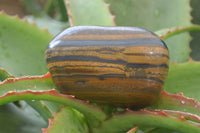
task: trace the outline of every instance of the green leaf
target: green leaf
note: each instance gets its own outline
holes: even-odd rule
[[[61,21],[56,21],[56,20],[51,18],[48,16],[43,15],[43,16],[38,17],[32,16],[25,16],[24,18],[26,21],[26,18],[29,23],[33,23],[35,22],[38,27],[42,29],[46,29],[47,28],[49,32],[50,33],[55,36],[56,35],[62,31],[63,30],[70,26],[69,23],[59,22]]]
[[[50,111],[53,117],[54,112],[59,112],[60,111],[60,107],[63,107],[64,105],[60,103],[58,103],[47,101],[41,101]]]
[[[188,97],[193,98],[200,102],[200,93],[199,89],[200,83],[200,63],[198,62],[191,61],[191,62],[184,63],[180,64],[174,64],[170,65],[169,70],[169,71],[164,87],[166,90],[168,92],[176,94],[177,93],[183,92],[184,95]]]
[[[178,132],[174,132],[173,130],[165,129],[155,128],[149,131],[151,133],[180,133]],[[149,132],[147,132],[147,133],[148,133]]]
[[[52,38],[52,36],[47,32],[39,29],[33,24],[28,24],[27,22],[23,21],[16,17],[10,17],[3,13],[0,13],[0,58],[1,62],[0,63],[0,67],[6,69],[8,72],[17,77],[24,75],[36,75],[43,74],[47,72],[47,69],[44,57],[45,48],[47,47],[48,43]]]
[[[39,77],[24,77],[12,79],[8,79],[1,83],[0,84],[0,105],[20,100],[44,100],[58,103],[69,106],[76,109],[82,113],[86,116],[90,127],[95,127],[99,126],[99,125],[102,120],[106,119],[106,115],[105,114],[102,110],[101,108],[97,107],[91,105],[85,101],[79,100],[74,98],[73,96],[60,94],[55,90],[50,90],[50,88],[54,88],[53,82],[52,82],[51,78],[47,75]]]
[[[126,132],[132,128],[136,125],[139,127],[152,127],[165,129],[169,129],[175,131],[177,131],[183,133],[196,133],[200,132],[200,127],[188,121],[187,121],[183,118],[179,118],[173,117],[168,115],[163,112],[153,112],[145,110],[141,111],[133,111],[127,110],[127,111],[121,114],[115,115],[111,118],[103,122],[102,126],[96,129],[94,133],[117,133]]]
[[[87,133],[89,132],[86,124],[84,120],[84,116],[75,110],[69,107],[64,107],[66,108],[62,108],[60,112],[57,113],[56,112],[53,121],[51,118],[49,121],[49,127],[46,129],[42,129],[43,133]]]
[[[107,0],[105,1],[111,4],[111,11],[116,17],[116,24],[119,26],[131,26],[145,28],[154,32],[161,29],[164,29],[179,26],[177,27],[182,27],[187,26],[191,24],[190,19],[191,21],[190,10],[190,5],[189,0],[176,0],[172,2],[168,0],[156,0],[152,1],[148,0],[129,0],[123,1],[117,0],[119,1],[113,0]],[[170,58],[171,62],[184,62],[188,60],[189,58],[189,54],[190,50],[189,45],[190,37],[188,33],[184,33],[175,37],[173,37],[165,41],[169,49],[170,53]]]
[[[93,106],[84,101],[76,99],[69,95],[64,95],[60,94],[55,90],[34,91],[26,90],[28,91],[16,92],[9,92],[5,95],[0,97],[0,105],[20,100],[45,100],[60,103],[78,110],[79,111],[84,114],[88,121],[87,121],[91,128],[92,127],[98,127],[102,120],[106,119],[106,115],[105,114],[101,109],[101,108]]]
[[[165,91],[164,90],[161,94],[161,95],[158,101],[154,104],[146,108],[151,109],[155,109],[168,110],[172,110],[186,112],[195,114],[200,115],[200,103],[193,99],[185,97],[181,94],[170,94]]]
[[[5,70],[0,68],[0,81],[2,81],[8,78],[13,78],[15,77],[10,74]]]
[[[2,96],[8,93],[9,92],[13,92],[17,91],[19,92],[27,90],[41,91],[42,90],[50,90],[51,88],[55,88],[55,87],[51,79],[49,74],[42,76],[37,76],[33,77],[35,76],[30,77],[32,76],[27,76],[19,78],[11,78],[7,79],[0,83],[0,96]]]
[[[42,78],[45,80],[40,80],[42,77],[37,77],[37,79],[33,81],[32,79],[32,82],[23,83],[25,82],[18,81],[16,84],[15,83],[11,90],[9,87],[13,86],[9,84],[4,88],[1,88],[0,95],[4,95],[5,94],[9,91],[23,91],[29,89],[34,90],[38,90],[39,92],[39,88],[36,86],[39,85],[39,86],[45,83],[47,85],[45,85],[46,87],[43,86],[43,89],[49,89],[54,87],[54,85],[51,80],[50,78]],[[27,104],[28,102],[27,108],[31,108],[28,106],[31,106],[34,110],[38,112],[40,116],[41,117],[46,121],[48,121],[49,118],[52,118],[52,115],[50,111],[52,110],[55,111],[55,107],[48,109],[45,104],[38,101],[26,101]],[[18,79],[13,78],[13,76],[11,77],[5,70],[1,69],[0,70],[0,77],[4,75],[1,75],[1,72],[3,72],[5,73],[7,77],[3,78],[11,78],[6,81],[8,83]],[[30,81],[30,77],[25,77],[22,79]],[[19,88],[15,87],[18,86]],[[46,76],[42,76],[44,77]],[[55,104],[54,106],[56,106]]]
[[[44,119],[47,123],[49,118],[53,118],[51,112],[50,111],[44,103],[43,105],[40,101],[32,100],[27,100],[26,103],[30,106],[36,111],[38,112],[41,117],[42,115],[43,120]]]
[[[67,10],[68,10],[68,14],[71,24],[71,26],[82,25],[92,25],[107,26],[111,26],[115,25],[113,17],[110,13],[109,8],[108,10],[108,5],[105,4],[103,0],[66,0]]]
[[[58,0],[54,1],[54,2],[58,9],[60,14],[60,21],[67,21],[68,19],[67,11],[64,0]]]
[[[181,27],[181,28],[176,27],[169,29],[163,29],[159,31],[155,32],[158,36],[160,36],[161,39],[165,40],[171,37],[181,33],[193,31],[196,31],[200,32],[200,26],[199,25],[195,25],[193,24],[185,27]]]
[[[33,117],[23,111],[15,106],[15,105],[11,103],[6,105],[0,106],[0,132],[3,133],[41,133],[41,128],[43,128],[47,127],[47,124],[41,119],[36,118],[38,117]]]
[[[45,121],[48,121],[49,118],[52,118],[52,116],[47,107],[44,106],[46,105],[38,101],[26,101],[26,103],[28,103],[27,108],[31,108],[29,107],[28,106],[29,105],[41,115]],[[14,78],[14,76],[13,76],[8,73],[3,69],[0,69],[0,80],[2,80],[2,81],[8,78]],[[34,87],[36,87],[35,85]],[[51,87],[50,85],[49,87]]]

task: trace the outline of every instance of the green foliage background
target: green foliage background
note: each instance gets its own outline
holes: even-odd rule
[[[60,0],[56,1],[52,0],[47,0],[43,7],[38,1],[30,0],[20,0],[29,12],[21,18],[8,16],[6,13],[0,13],[0,82],[0,121],[0,132],[7,133],[36,133],[41,132],[45,133],[64,132],[78,132],[82,133],[87,132],[107,132],[112,133],[125,132],[137,125],[136,129],[131,133],[136,132],[140,129],[140,131],[157,133],[162,132],[181,132],[190,133],[200,132],[199,121],[200,110],[199,97],[200,93],[199,89],[200,83],[200,63],[189,60],[191,55],[193,59],[200,60],[199,32],[184,32],[187,31],[200,31],[200,25],[192,25],[200,23],[200,15],[199,0],[176,0],[172,1],[160,0],[104,0],[65,0]],[[58,33],[71,25],[71,26],[82,25],[125,26],[134,26],[148,29],[160,36],[168,35],[172,33],[167,39],[163,38],[169,48],[171,64],[168,76],[164,87],[166,91],[172,94],[162,93],[158,103],[147,108],[147,110],[133,111],[128,109],[123,112],[115,112],[113,108],[105,106],[103,109],[97,105],[92,105],[84,101],[81,101],[71,96],[59,94],[55,91],[55,87],[49,75],[43,75],[48,71],[46,65],[44,56],[46,47],[51,39]],[[50,34],[46,30],[42,30],[37,27],[43,28],[48,27]],[[179,95],[175,95],[182,92],[186,97]],[[177,114],[170,113],[169,110],[177,112]],[[162,109],[159,113],[155,109]],[[193,123],[186,121],[190,119]],[[30,24],[35,21],[36,23]]]

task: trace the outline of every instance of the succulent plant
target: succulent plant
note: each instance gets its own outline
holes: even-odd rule
[[[159,0],[150,1],[144,0],[139,1],[135,0],[120,1],[114,0],[81,0],[68,0],[64,1],[60,0],[57,2],[49,0],[46,7],[46,12],[41,14],[49,14],[53,11],[52,7],[58,7],[62,22],[67,27],[70,21],[71,26],[85,25],[114,26],[131,26],[145,28],[154,32],[165,42],[169,49],[170,60],[169,71],[163,89],[159,98],[154,104],[142,109],[136,110],[129,108],[121,108],[98,104],[85,100],[81,100],[72,95],[63,94],[58,92],[56,87],[53,82],[51,76],[48,72],[45,60],[45,50],[48,44],[53,38],[52,32],[38,28],[35,23],[29,23],[27,19],[22,19],[17,16],[9,16],[3,10],[0,14],[0,103],[0,132],[7,133],[61,133],[119,133],[123,132],[134,133],[141,132],[150,133],[172,133],[176,132],[181,133],[200,133],[200,92],[199,88],[200,84],[200,63],[193,60],[190,56],[190,45],[191,37],[189,32],[194,31],[200,31],[200,26],[191,22],[191,10],[190,3],[194,8],[193,12],[199,9],[195,7],[194,0],[169,1]],[[191,54],[195,60],[198,56],[198,52]],[[65,11],[67,7],[67,16]],[[56,21],[51,19],[48,20]]]

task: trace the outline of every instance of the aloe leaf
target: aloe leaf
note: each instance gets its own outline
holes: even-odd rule
[[[73,96],[60,94],[55,90],[51,90],[50,88],[54,88],[54,85],[48,73],[47,75],[38,77],[24,77],[11,79],[7,79],[1,83],[0,84],[0,105],[20,100],[45,100],[62,104],[75,108],[86,116],[90,126],[95,127],[99,125],[101,120],[102,121],[103,120],[107,117],[106,116],[102,110],[98,107],[95,107],[84,101],[76,99]]]
[[[180,133],[180,132],[175,132],[174,130],[169,130],[169,129],[155,128],[149,131],[147,133]],[[145,133],[146,133],[146,132]]]
[[[182,92],[185,96],[196,99],[196,100],[200,102],[200,93],[199,89],[200,83],[200,73],[199,69],[200,67],[200,63],[198,62],[190,61],[190,62],[179,64],[174,64],[170,65],[169,70],[169,71],[164,87],[165,88],[167,92],[175,94],[178,93]]]
[[[29,78],[31,77],[25,77],[21,79],[22,80],[26,80],[31,82],[24,83],[19,80],[17,83],[12,85],[6,84],[8,85],[4,88],[1,88],[1,90],[0,95],[4,95],[5,94],[9,91],[21,91],[29,89],[36,90],[40,91],[39,90],[37,86],[38,85],[46,84],[46,88],[43,87],[43,89],[48,89],[54,87],[54,85],[51,81],[50,77],[46,76],[46,79],[45,76],[41,77],[38,76],[37,78],[34,77],[33,79],[37,79],[34,82],[29,80],[31,79]],[[33,109],[39,113],[42,118],[46,121],[48,121],[48,118],[52,118],[52,115],[49,109],[49,108],[44,107],[47,105],[40,103],[42,102],[36,101],[27,101],[25,102],[29,104],[28,105],[32,107]],[[11,78],[6,80],[7,83],[15,81],[17,81],[17,79],[15,78]],[[50,108],[54,111],[56,110],[54,108]],[[9,87],[13,86],[11,90]],[[43,80],[40,79],[43,78]],[[18,87],[18,88],[16,87],[17,85]]]
[[[106,116],[103,111],[99,108],[94,106],[92,106],[86,102],[76,99],[69,95],[64,95],[60,94],[55,90],[34,91],[27,90],[28,91],[16,92],[9,92],[5,95],[0,97],[0,105],[20,100],[44,100],[61,103],[67,106],[69,106],[76,109],[82,113],[86,116],[90,127],[95,127],[99,126],[100,122],[106,118]]]
[[[107,132],[112,133],[117,133],[126,132],[132,128],[132,127],[137,125],[139,127],[152,127],[164,129],[169,129],[177,132],[188,133],[196,133],[200,132],[200,125],[197,125],[191,122],[187,121],[183,118],[178,118],[168,115],[165,113],[161,111],[159,112],[153,112],[145,110],[137,111],[133,111],[127,110],[127,111],[121,114],[115,115],[111,118],[103,122],[101,127],[97,128],[94,133],[103,133]]]
[[[165,40],[171,37],[181,33],[193,31],[197,31],[200,32],[200,26],[198,25],[194,25],[194,24],[189,26],[178,28],[179,27],[175,27],[170,29],[163,29],[159,31],[156,31],[155,33],[160,36],[161,39]]]
[[[53,117],[54,112],[59,112],[60,111],[60,107],[63,107],[64,105],[60,103],[58,103],[47,101],[39,101],[42,103],[48,108],[52,115]]]
[[[0,130],[1,128],[0,132],[3,133],[41,133],[41,128],[43,128],[47,127],[47,124],[41,119],[36,118],[38,117],[33,117],[23,111],[15,106],[14,104],[10,103],[2,106],[0,106]]]
[[[111,11],[116,17],[116,24],[119,26],[129,26],[140,27],[145,28],[154,32],[158,30],[163,29],[174,27],[176,26],[181,27],[187,26],[191,24],[190,19],[191,21],[190,10],[190,1],[188,0],[180,0],[182,1],[177,0],[172,2],[171,1],[161,0],[156,0],[152,1],[146,0],[129,0],[123,1],[117,0],[119,1],[113,0],[104,0],[109,3],[110,3],[111,7]],[[183,34],[175,36],[177,37],[172,37],[168,39],[165,41],[169,49],[170,53],[170,58],[171,62],[184,62],[188,60],[189,60],[189,56],[190,48],[189,49],[190,36],[187,32]]]
[[[25,102],[29,104],[25,107],[28,107],[28,105],[30,106],[40,114],[45,121],[48,121],[49,118],[53,118],[52,117],[51,111],[50,113],[49,110],[46,106],[45,108],[46,105],[41,103],[40,101],[27,101]],[[3,69],[0,69],[0,78],[2,81],[8,78],[14,78],[14,76],[13,76],[8,73]]]
[[[111,14],[109,10],[108,5],[105,4],[103,0],[94,0],[96,1],[90,0],[66,0],[66,7],[67,5],[68,14],[71,24],[71,26],[82,25],[92,25],[107,26],[111,26],[115,25],[114,18]]]
[[[42,104],[40,101],[32,100],[27,100],[26,103],[39,113],[40,117],[41,115],[43,119],[44,119],[47,123],[49,118],[53,118],[51,113],[49,109],[48,109],[46,105]]]
[[[150,109],[157,109],[168,110],[172,110],[186,112],[193,113],[199,115],[200,115],[200,103],[198,102],[194,99],[189,98],[185,97],[181,94],[170,94],[165,91],[164,90],[161,94],[160,99],[153,105],[147,108]]]
[[[80,114],[80,113],[73,109],[69,107],[64,107],[66,108],[62,108],[60,112],[55,113],[54,118],[49,120],[49,125],[47,129],[42,128],[43,133],[75,133],[87,133],[89,132],[86,124],[84,120],[84,116]]]
[[[39,75],[43,74],[47,72],[47,69],[44,57],[44,53],[45,49],[52,37],[47,31],[41,30],[34,25],[35,24],[30,24],[25,21],[20,20],[18,17],[10,17],[3,13],[0,13],[0,58],[1,62],[0,63],[0,67],[6,69],[8,72],[17,77],[24,75]]]
[[[19,78],[11,78],[7,79],[0,83],[0,95],[2,96],[9,92],[13,92],[18,91],[18,92],[26,90],[30,89],[29,90],[39,91],[44,90],[50,90],[50,88],[54,88],[55,87],[51,79],[49,74],[47,74],[43,76],[27,76]]]
[[[181,117],[187,120],[193,121],[197,123],[200,123],[200,117],[198,115],[189,113],[186,113],[178,111],[168,110],[162,110],[163,112],[169,115],[181,118]],[[154,110],[157,111],[159,110]]]
[[[52,35],[54,35],[54,36],[61,32],[63,30],[70,26],[69,23],[57,21],[58,20],[53,19],[48,16],[43,15],[43,16],[38,17],[32,16],[26,16],[25,15],[24,20],[28,19],[26,20],[30,23],[36,23],[37,26],[42,29],[46,29],[47,28],[49,33]]]
[[[50,113],[48,108],[44,106],[47,106],[39,101],[26,101],[26,104],[27,102],[29,106],[30,106],[35,110],[42,116],[45,121],[48,121],[49,118],[53,118],[52,117],[51,113]],[[3,69],[0,69],[0,78],[2,81],[8,78],[14,78],[14,76],[13,76],[8,73]],[[50,109],[52,109],[53,111],[53,108],[55,112],[55,107]]]
[[[8,78],[13,78],[15,77],[10,74],[5,70],[0,68],[0,81],[2,81]]]

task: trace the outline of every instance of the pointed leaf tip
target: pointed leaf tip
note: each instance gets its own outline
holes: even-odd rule
[[[43,78],[51,78],[51,76],[49,72],[47,73],[46,74],[41,77]]]
[[[14,76],[9,73],[4,69],[0,68],[0,81],[3,81],[8,78],[14,78]]]

